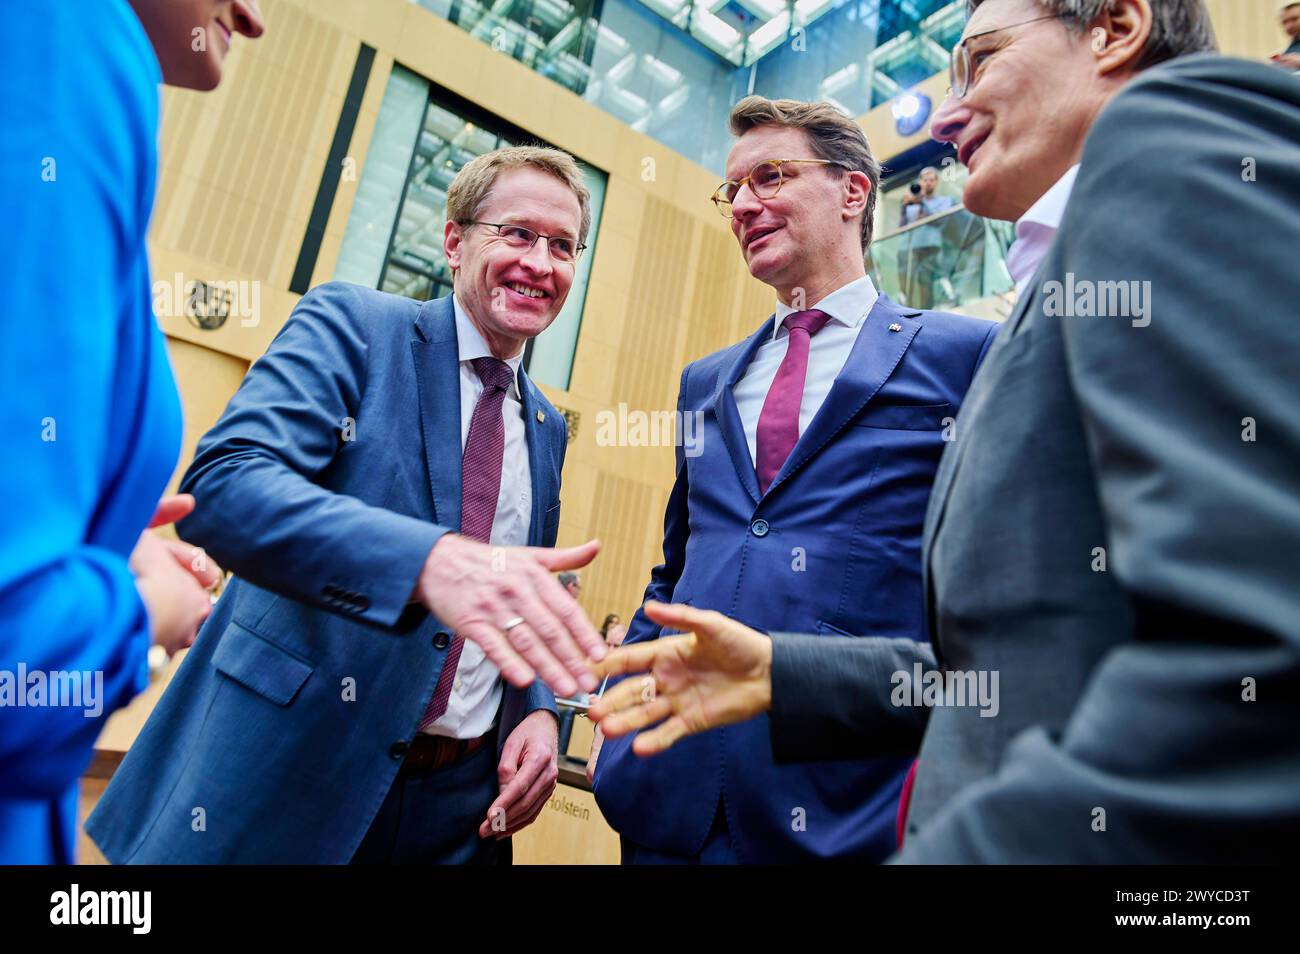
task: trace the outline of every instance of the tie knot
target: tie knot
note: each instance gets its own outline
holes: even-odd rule
[[[503,391],[507,390],[514,376],[514,372],[506,362],[493,357],[479,357],[471,360],[476,372],[486,389],[495,388]]]
[[[816,309],[791,313],[784,319],[783,326],[792,334],[796,329],[806,331],[810,337],[816,335],[830,319],[831,315]]]

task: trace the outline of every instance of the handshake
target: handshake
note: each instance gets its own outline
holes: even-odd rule
[[[476,642],[512,686],[525,687],[538,675],[561,697],[597,689],[599,676],[650,673],[641,680],[628,679],[606,694],[589,713],[607,735],[623,735],[665,719],[659,727],[638,739],[634,750],[642,756],[665,750],[683,736],[752,717],[771,708],[771,644],[769,638],[718,613],[650,602],[644,609],[651,620],[688,635],[610,650],[581,610],[552,574],[586,566],[600,550],[598,540],[567,549],[493,547],[448,533],[431,550],[413,596],[460,636]]]
[[[552,574],[588,565],[600,549],[596,540],[572,548],[494,547],[448,533],[431,549],[413,596],[457,634],[478,644],[512,685],[523,688],[538,675],[561,697],[596,690],[599,676],[650,673],[644,679],[625,681],[607,693],[590,711],[606,735],[622,735],[665,719],[659,727],[638,739],[634,750],[643,756],[662,751],[684,736],[753,717],[771,707],[771,642],[765,636],[717,613],[651,602],[644,608],[651,621],[690,634],[610,651],[581,610]]]

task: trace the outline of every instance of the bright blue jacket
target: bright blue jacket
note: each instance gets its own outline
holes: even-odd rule
[[[145,32],[125,0],[100,0],[91,16],[83,3],[6,5],[6,47],[0,65],[0,215],[7,240],[0,260],[5,298],[0,314],[0,500],[5,511],[0,523],[0,863],[70,863],[75,847],[77,786],[105,717],[147,685],[148,620],[127,561],[177,462],[181,433],[180,409],[163,339],[153,319],[145,238],[155,187],[160,69]],[[39,700],[34,689],[51,674],[91,673],[87,685],[101,689],[94,699],[66,706],[17,704]]]

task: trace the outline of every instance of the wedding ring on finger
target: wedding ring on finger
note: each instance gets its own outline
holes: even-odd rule
[[[526,619],[517,616],[509,620],[502,625],[502,631],[507,634],[514,628],[524,623]]]

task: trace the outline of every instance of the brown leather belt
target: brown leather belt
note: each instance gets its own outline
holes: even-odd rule
[[[479,737],[472,739],[458,739],[419,733],[411,743],[399,772],[399,777],[422,776],[467,759],[494,738],[496,731],[495,727]]]

